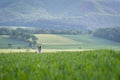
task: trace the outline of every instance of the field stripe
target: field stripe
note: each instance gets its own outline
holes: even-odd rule
[[[80,43],[80,42],[70,39],[66,37],[60,35],[46,34],[35,34],[35,35],[38,39],[38,41],[36,42],[43,44],[52,44],[50,45],[54,44],[52,45],[57,44],[76,44]]]
[[[0,53],[10,53],[19,52],[17,53],[22,52],[33,52],[33,53],[37,50],[35,49],[19,49],[21,50],[17,49],[0,49]],[[44,49],[43,48],[42,53],[47,52],[55,52],[68,51],[89,51],[93,49]]]

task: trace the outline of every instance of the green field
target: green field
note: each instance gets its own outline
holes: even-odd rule
[[[56,45],[61,44],[59,45],[68,44],[77,44],[78,42],[74,40],[64,37],[60,35],[48,34],[35,34],[35,35],[38,39],[38,44],[40,42],[41,43],[42,41],[42,44],[52,45]]]
[[[90,35],[54,35],[50,34],[52,35],[48,34],[37,34],[35,35],[38,39],[38,44],[42,44],[43,48],[48,49],[114,49],[119,50],[120,48],[120,43],[104,39],[94,37]]]
[[[81,48],[86,49],[115,49],[120,50],[120,43],[108,40],[100,38],[94,37],[91,35],[63,35],[64,37],[69,38],[73,40],[81,42],[81,45],[79,45]]]
[[[0,35],[0,49],[3,48],[1,49],[6,49],[11,47],[8,47],[8,44],[12,44],[12,47],[11,48],[17,48],[19,46],[23,48],[27,48],[28,47],[28,43],[24,42],[25,41],[21,41],[14,39],[12,39],[8,36],[4,35]]]
[[[50,53],[35,54],[33,53],[20,53],[4,54],[0,54],[0,80],[120,80],[120,52],[115,51],[111,50],[96,50],[98,51],[94,51],[76,52],[57,52],[53,54],[52,52]]]
[[[37,43],[36,47],[38,44],[42,45],[42,48],[45,49],[62,49],[60,50],[67,49],[72,49],[70,50],[77,49],[111,49],[120,50],[120,43],[112,41],[99,38],[94,37],[90,35],[62,35],[46,34],[36,34],[34,35],[38,38]],[[10,43],[12,44],[12,48],[17,48],[19,46],[24,49],[29,47],[28,44],[28,43],[21,41],[16,40],[14,39],[10,39],[9,36],[3,36],[5,35],[1,36],[0,37],[0,48],[6,48],[4,49],[8,48],[8,44]]]

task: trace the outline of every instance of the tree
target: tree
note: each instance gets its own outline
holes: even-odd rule
[[[93,36],[103,38],[114,41],[120,42],[120,27],[115,27],[117,28],[102,28],[98,29],[94,32]]]
[[[10,42],[8,45],[8,48],[12,48],[12,44]]]
[[[32,47],[33,45],[32,41],[29,41],[29,47]]]
[[[34,39],[33,44],[33,46],[36,46],[37,43]]]
[[[21,49],[20,45],[19,47],[18,45],[17,49]]]

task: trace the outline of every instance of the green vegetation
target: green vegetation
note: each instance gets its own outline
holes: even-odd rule
[[[117,27],[113,28],[101,28],[95,31],[93,35],[97,37],[104,38],[106,39],[115,41],[120,42],[120,27]]]
[[[116,50],[120,49],[120,43],[104,39],[94,37],[90,35],[84,35],[86,34],[82,35],[58,35],[42,34],[36,34],[38,35],[34,35],[38,38],[37,43],[41,43],[43,48],[48,49],[116,49]]]
[[[43,49],[111,49],[120,50],[120,43],[108,40],[95,37],[94,37],[90,35],[84,35],[86,34],[82,35],[84,34],[80,35],[57,35],[53,34],[55,35],[51,34],[36,34],[34,35],[37,39],[37,44],[41,44]],[[30,44],[30,43],[24,41],[13,39],[12,39],[9,37],[8,36],[4,37],[4,35],[0,37],[0,48],[8,48],[8,44],[11,44],[12,42],[12,46],[15,46],[11,48],[18,48],[19,45],[22,48],[29,48]]]
[[[9,35],[10,37],[10,38],[19,40],[29,43],[29,47],[35,47],[36,46],[36,42],[37,38],[33,35],[28,32],[27,30],[20,28],[13,28],[15,29],[11,28],[0,28],[0,35]]]
[[[51,28],[35,28],[31,30],[30,29],[30,33],[35,34],[82,34],[84,32],[81,30],[74,30],[66,28],[68,29],[62,29],[64,28],[60,29],[56,28],[49,29]],[[89,30],[85,32],[87,33],[91,31],[89,31]]]
[[[116,52],[112,50],[96,50],[98,51],[94,51],[76,52],[65,52],[47,53],[42,54],[26,53],[18,53],[4,54],[0,54],[0,80],[120,80],[120,52]]]
[[[91,35],[62,35],[65,37],[79,42],[80,43],[82,44],[76,45],[76,47],[81,47],[83,49],[113,49],[120,50],[120,43],[118,42],[108,40],[95,37]]]
[[[26,41],[15,40],[17,39],[12,39],[8,36],[4,35],[0,35],[0,50],[1,48],[4,49],[2,48],[6,49],[10,48],[8,49],[13,48],[18,48],[19,47],[24,48],[28,48],[29,47],[28,43],[24,42]]]
[[[38,39],[38,43],[41,42],[41,43],[50,45],[54,44],[58,45],[56,44],[71,44],[69,43],[74,44],[78,43],[78,42],[67,38],[60,35],[46,34],[35,34],[35,35]]]
[[[32,28],[34,27],[30,28],[25,27],[23,28],[16,28],[18,27],[14,28],[9,28],[5,27],[7,28],[1,27],[0,30],[0,35],[6,35],[11,34],[12,30],[15,29],[13,30],[17,29],[15,30],[19,31],[23,33],[36,34],[77,34],[88,33],[92,33],[92,31],[88,30],[84,31],[80,30],[68,29],[69,28],[65,29],[61,28],[63,29],[51,28]]]
[[[0,48],[19,48],[17,49],[24,48],[36,48],[37,45],[42,45],[42,48],[47,49],[111,49],[120,50],[120,43],[119,43],[120,32],[119,28],[114,28],[98,29],[98,30],[94,32],[94,36],[93,37],[90,31],[89,32],[91,34],[82,33],[77,35],[72,35],[72,31],[69,31],[71,35],[65,35],[64,30],[63,33],[64,33],[63,36],[60,32],[58,36],[57,33],[54,33],[54,30],[45,29],[27,28],[0,28],[0,36],[3,36],[1,37],[0,38]],[[33,34],[36,33],[43,32],[45,31],[49,33],[53,33],[51,34]],[[113,39],[117,41],[119,41],[118,42],[107,40],[102,38]],[[56,30],[56,32],[59,32],[59,30]],[[2,37],[6,35],[8,36],[4,37]],[[103,37],[101,38],[99,38],[97,37]],[[15,40],[15,44],[14,42]]]

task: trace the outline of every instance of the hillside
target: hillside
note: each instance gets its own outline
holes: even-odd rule
[[[92,49],[109,49],[120,50],[120,43],[118,42],[116,42],[108,40],[95,37],[94,37],[90,35],[57,35],[53,34],[55,35],[51,34],[35,34],[35,35],[37,38],[37,43],[38,44],[33,48],[37,48],[37,45],[41,45],[42,45],[43,52],[45,51],[46,53],[47,49],[49,52],[49,49],[53,49],[53,52],[55,49],[55,51],[59,50],[60,51],[69,50],[73,50],[74,52],[74,50],[78,51],[76,50]],[[26,42],[14,39],[12,39],[7,36],[0,36],[0,48],[8,48],[8,44],[12,43],[10,44],[12,44],[12,48],[16,48],[14,49],[18,48],[19,45],[22,49],[25,49],[29,47],[31,49],[29,46],[30,45]],[[31,50],[34,51],[36,50]]]
[[[119,42],[120,42],[120,27],[115,27],[117,28],[101,28],[96,30],[93,34],[93,36],[102,38],[114,41]]]
[[[104,39],[94,37],[90,35],[60,35],[44,34],[37,34],[36,37],[38,38],[37,42],[42,45],[43,49],[113,49],[120,50],[120,43]]]
[[[67,38],[60,35],[48,34],[35,34],[35,35],[38,39],[38,43],[46,44],[50,45],[55,44],[64,44],[62,45],[67,44],[77,44],[78,42]]]
[[[6,49],[15,48],[15,49],[19,47],[22,48],[28,48],[29,47],[28,43],[24,42],[26,41],[15,40],[17,39],[12,39],[8,36],[4,35],[0,35],[0,49]]]
[[[68,0],[70,1],[64,0],[54,0],[50,1],[46,0],[8,0],[0,0],[0,25],[3,26],[26,26],[43,27],[52,28],[67,28],[86,29],[93,29],[101,27],[116,27],[120,25],[119,20],[120,22],[120,1],[118,0],[106,0],[108,1],[100,0],[91,1],[89,0]]]

